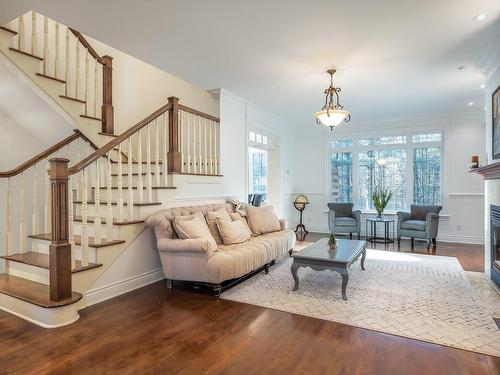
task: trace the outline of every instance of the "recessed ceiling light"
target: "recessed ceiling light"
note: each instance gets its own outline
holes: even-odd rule
[[[482,13],[484,14],[479,14],[473,17],[475,18],[472,18],[476,21],[482,21],[486,19],[487,15],[486,13]]]
[[[458,70],[462,70],[466,68],[466,66],[462,64],[463,65],[459,65],[457,68]]]
[[[468,104],[469,106],[473,106],[474,104],[474,102],[469,102]]]
[[[485,84],[481,84],[480,87],[482,89],[486,88],[485,87]]]

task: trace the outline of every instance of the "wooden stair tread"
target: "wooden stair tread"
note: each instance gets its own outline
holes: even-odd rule
[[[43,61],[43,58],[29,53],[12,47],[10,47],[9,50],[25,55],[39,60],[39,61]]]
[[[17,253],[12,255],[6,256],[2,256],[3,259],[16,262],[30,265],[46,269],[49,269],[49,255],[43,253],[30,251],[23,253]],[[82,266],[81,261],[75,260],[75,267],[76,268],[72,269],[72,273],[76,273],[95,268],[103,266],[102,264],[94,263],[90,263],[86,266]]]
[[[113,225],[117,225],[120,226],[125,225],[140,224],[146,222],[143,220],[138,220],[120,221],[119,222],[117,218],[113,218]],[[80,216],[74,216],[73,222],[82,222],[82,217]],[[88,217],[87,220],[88,223],[94,223],[94,217]],[[106,224],[106,219],[102,218],[101,221],[102,224]]]
[[[64,95],[59,95],[59,97],[70,100],[82,103],[83,104],[87,103],[86,102],[86,101],[76,98]]]
[[[10,33],[14,35],[15,35],[19,34],[15,31],[11,29],[4,26],[0,26],[0,29]]]
[[[120,175],[117,173],[112,173],[111,176],[116,177]],[[133,171],[132,176],[138,176],[138,172],[134,172]],[[142,172],[141,175],[142,176],[146,176],[147,174],[146,172]],[[122,173],[122,177],[124,176],[128,176],[128,173]],[[151,172],[152,175],[155,175],[155,172]],[[164,173],[160,172],[160,176],[161,175]],[[125,164],[128,162],[122,162]],[[114,161],[111,162],[114,163]]]
[[[98,121],[102,122],[103,120],[100,118],[95,117],[86,115],[80,115],[80,117],[84,118]]]
[[[103,239],[101,243],[95,243],[95,241],[94,237],[89,237],[88,239],[89,243],[88,245],[89,247],[100,248],[124,243],[127,241],[121,240],[115,240],[107,241]],[[52,237],[52,233],[44,233],[40,234],[30,235],[28,237],[30,238],[48,241],[51,241]],[[80,246],[81,244],[81,237],[78,235],[74,235],[75,245]]]
[[[163,203],[159,202],[144,202],[142,203],[134,202],[134,206],[140,207],[143,206],[153,206],[160,205]],[[87,201],[87,204],[94,205],[95,203],[95,201]],[[107,205],[107,202],[105,201],[101,201],[100,203],[102,206]],[[82,204],[82,201],[76,200],[78,201],[73,201],[73,203],[78,204]],[[115,206],[116,204],[117,206],[117,202],[111,202],[111,205]],[[128,206],[128,202],[123,202],[124,206]]]
[[[164,190],[162,189],[168,190],[172,190],[177,189],[177,187],[169,186],[153,186],[152,189],[155,190]],[[119,188],[116,186],[112,186],[111,188],[112,190],[116,190]],[[107,190],[107,187],[103,186],[101,186],[100,189],[103,190]],[[137,186],[133,186],[132,188],[133,190],[137,190],[138,188]],[[128,187],[123,186],[122,189],[127,190],[130,188]],[[143,187],[144,190],[148,188],[147,187]],[[93,186],[92,189],[95,189]]]
[[[66,81],[52,76],[40,73],[36,73],[36,75],[41,77],[53,80],[61,83],[66,84]]]
[[[50,290],[49,286],[33,281],[7,274],[0,274],[0,293],[2,293],[38,306],[46,308],[52,308],[65,306],[73,304],[79,301],[82,297],[81,293],[73,292],[71,298],[60,301],[50,301]]]
[[[132,164],[140,164],[136,161],[132,161]],[[113,163],[117,164],[119,162],[117,161],[111,161],[111,163]],[[151,164],[155,164],[158,162],[156,161],[151,161]],[[147,164],[147,161],[142,161],[141,165],[142,164]],[[159,164],[163,164],[163,160],[162,162],[160,159]],[[128,164],[128,162],[121,162],[124,164]]]

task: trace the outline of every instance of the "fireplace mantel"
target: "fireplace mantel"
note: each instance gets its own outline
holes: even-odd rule
[[[491,164],[470,170],[469,173],[475,173],[481,175],[485,180],[500,179],[500,162],[496,162]]]

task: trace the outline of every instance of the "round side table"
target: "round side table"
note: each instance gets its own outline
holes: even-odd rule
[[[365,232],[367,236],[367,241],[373,243],[382,243],[386,244],[393,243],[394,241],[395,220],[387,217],[381,216],[383,217],[370,217],[366,219],[365,228]],[[377,237],[377,223],[380,223],[384,225],[384,237]],[[390,226],[392,222],[392,239],[390,233]],[[370,224],[370,232],[368,232],[368,224]]]

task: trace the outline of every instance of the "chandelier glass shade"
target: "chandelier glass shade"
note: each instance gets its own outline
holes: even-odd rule
[[[339,102],[339,94],[342,90],[333,86],[333,74],[337,71],[334,69],[330,69],[326,71],[330,76],[330,86],[324,91],[325,97],[325,103],[321,111],[315,113],[315,117],[317,125],[324,125],[330,127],[331,130],[338,125],[343,122],[349,122],[351,118],[350,112],[343,109],[343,106]]]

